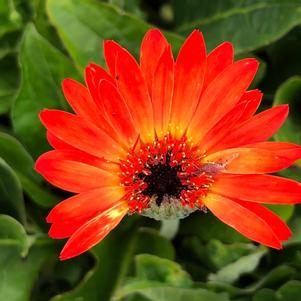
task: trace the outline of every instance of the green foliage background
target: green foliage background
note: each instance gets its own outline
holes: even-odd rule
[[[103,39],[112,39],[120,43],[137,55],[140,42],[146,30],[154,26],[164,30],[176,54],[185,37],[196,27],[203,31],[209,51],[225,39],[234,43],[237,58],[255,56],[261,61],[261,67],[253,85],[260,88],[265,94],[261,109],[282,103],[290,103],[290,118],[274,139],[301,143],[301,0],[155,0],[149,1],[127,0],[0,0],[0,301],[105,301],[109,300],[138,301],[230,301],[299,301],[301,294],[301,206],[273,206],[272,208],[288,222],[295,234],[282,251],[274,251],[254,244],[217,220],[210,214],[196,213],[181,222],[178,233],[172,241],[160,234],[160,223],[137,216],[129,217],[107,238],[90,252],[65,262],[59,262],[57,256],[64,242],[48,239],[45,217],[52,206],[66,197],[65,193],[48,185],[32,170],[36,157],[49,148],[45,139],[45,132],[36,116],[43,107],[68,109],[61,92],[60,83],[63,78],[71,77],[83,80],[83,68],[92,61],[103,65],[102,44]],[[298,163],[281,174],[301,181],[301,172]]]

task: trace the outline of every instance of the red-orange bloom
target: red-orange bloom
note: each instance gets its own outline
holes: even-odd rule
[[[36,162],[36,168],[52,185],[77,194],[58,204],[47,217],[47,221],[52,224],[48,235],[54,238],[69,238],[61,254],[60,259],[67,259],[83,253],[103,239],[121,220],[128,213],[138,213],[158,219],[182,218],[194,211],[208,209],[221,220],[252,240],[277,249],[281,249],[281,242],[291,237],[291,231],[281,219],[261,204],[293,204],[301,202],[301,184],[295,181],[264,174],[273,173],[288,167],[301,156],[301,147],[295,144],[280,142],[266,142],[281,126],[288,114],[288,105],[281,105],[255,115],[263,94],[258,90],[247,90],[258,68],[258,62],[252,58],[233,61],[233,46],[227,42],[220,45],[207,55],[202,34],[196,30],[185,41],[175,62],[169,44],[159,30],[149,30],[142,41],[139,65],[129,52],[113,41],[104,41],[104,51],[108,72],[98,65],[90,64],[85,71],[86,86],[71,79],[65,79],[62,85],[65,96],[75,114],[56,110],[42,110],[40,117],[47,130],[48,141],[55,149],[42,155]]]

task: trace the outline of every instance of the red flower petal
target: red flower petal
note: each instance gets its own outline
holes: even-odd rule
[[[76,114],[104,129],[107,122],[106,122],[101,111],[99,109],[93,100],[87,88],[78,82],[74,80],[70,79],[65,79],[62,83],[63,92],[69,104]]]
[[[301,203],[301,184],[296,181],[275,176],[267,175],[230,175],[222,174],[224,175],[217,176],[214,184],[212,185],[211,190],[216,193],[232,198],[253,202],[272,204],[294,204]]]
[[[242,96],[254,77],[258,67],[258,62],[253,59],[245,59],[237,62],[227,68],[218,76],[213,81],[203,93],[197,109],[189,126],[188,135],[193,137],[194,141],[199,142],[204,136],[225,114],[229,112]]]
[[[63,238],[71,236],[73,233],[85,223],[91,219],[119,203],[121,198],[123,197],[123,189],[117,186],[115,187],[107,187],[99,188],[87,191],[74,196],[63,201],[53,208],[47,217],[47,222],[53,224],[50,230],[49,235],[54,238]]]
[[[205,77],[203,86],[203,90],[205,90],[211,82],[215,79],[218,74],[222,72],[225,68],[232,64],[233,64],[234,52],[234,50],[232,44],[228,42],[224,42],[218,46],[210,52],[207,58],[207,64]]]
[[[167,47],[159,60],[158,65],[155,71],[153,80],[152,93],[152,98],[154,118],[154,122],[156,131],[159,137],[166,134],[168,128],[170,117],[174,84],[174,62],[171,47]]]
[[[127,204],[125,202],[121,202],[89,221],[76,231],[67,242],[60,255],[60,260],[65,260],[76,256],[86,251],[91,248],[99,242],[111,231],[117,226],[128,210]]]
[[[116,61],[120,51],[126,51],[126,50],[122,48],[119,44],[111,40],[105,40],[103,44],[104,54],[106,62],[106,64],[113,78],[115,79],[116,73]]]
[[[86,84],[93,99],[96,104],[97,105],[99,105],[100,101],[99,89],[98,89],[100,81],[104,80],[108,81],[114,85],[115,85],[115,81],[101,66],[94,64],[90,64],[86,67],[85,72],[85,78]],[[103,110],[101,106],[98,106],[98,110]]]
[[[115,78],[120,92],[124,98],[135,123],[135,126],[141,137],[144,141],[152,140],[154,136],[154,132],[152,108],[152,104],[148,93],[146,85],[139,66],[131,54],[125,49],[118,44],[112,41],[105,41],[104,46],[106,61],[111,73]]]
[[[115,81],[107,71],[100,66],[96,64],[91,63],[86,67],[85,72],[85,80],[88,87],[93,98],[94,98],[94,92],[93,94],[94,91],[97,97],[98,95],[98,91],[97,91],[100,81],[104,80],[108,81],[114,85]]]
[[[246,145],[246,147],[258,148],[273,151],[277,151],[277,154],[281,156],[285,156],[289,158],[294,161],[300,158],[301,148],[301,146],[296,144],[284,142],[280,142],[264,141],[265,142],[260,142]]]
[[[287,226],[283,220],[282,220],[275,214],[270,210],[266,208],[261,205],[254,203],[237,200],[235,200],[235,202],[248,209],[264,220],[271,228],[277,237],[280,241],[288,240],[291,237],[292,233],[288,226]]]
[[[94,156],[82,151],[72,148],[68,148],[70,149],[63,149],[55,150],[47,152],[47,157],[45,152],[42,156],[46,156],[46,158],[50,160],[66,160],[77,161],[103,169],[108,171],[112,173],[117,173],[120,171],[119,164],[114,163],[106,161],[105,159]]]
[[[153,113],[151,100],[149,96],[145,82],[138,64],[132,55],[124,49],[120,47],[116,61],[116,75],[115,75],[119,91],[124,98],[135,123],[135,126],[143,141],[152,141],[154,137]]]
[[[237,123],[240,119],[241,115],[244,114],[245,109],[246,107],[246,103],[239,103],[229,112],[213,126],[200,142],[199,147],[203,149],[208,153],[212,152],[211,151],[211,147],[215,145],[225,137]]]
[[[155,71],[157,67],[159,60],[162,55],[164,51],[169,45],[166,39],[161,32],[157,29],[150,29],[145,35],[143,39],[141,44],[140,55],[140,64],[141,70],[149,90],[150,95],[151,95],[154,76]]]
[[[40,173],[46,178],[48,182],[62,189],[72,192],[81,192],[86,191],[90,189],[101,187],[118,185],[119,181],[119,176],[104,170],[81,162],[69,160],[57,160],[56,157],[57,151],[53,151],[43,154],[36,162],[35,169]]]
[[[281,126],[287,117],[288,113],[288,105],[282,105],[264,111],[258,114],[233,128],[231,132],[222,140],[218,144],[214,146],[214,150],[218,150],[227,148],[231,148],[248,144],[253,143],[260,142],[269,139]]]
[[[40,118],[45,127],[54,135],[61,140],[65,141],[72,146],[76,148],[98,157],[105,158],[112,161],[117,160],[122,150],[120,146],[107,134],[99,128],[77,116],[69,113],[57,110],[43,110],[40,114]]]
[[[199,102],[199,98],[201,93],[206,69],[206,51],[203,36],[198,30],[194,30],[184,43],[179,52],[175,65],[174,92],[172,101],[171,124],[175,127],[179,127],[179,134],[182,135],[193,115]]]
[[[72,146],[66,143],[62,140],[58,138],[54,135],[51,132],[47,131],[47,135],[46,133],[48,143],[54,148],[57,149],[75,149]]]
[[[243,96],[241,98],[238,104],[238,105],[241,103],[245,103],[246,104],[244,112],[241,116],[239,120],[241,122],[247,120],[253,116],[257,110],[261,102],[263,95],[259,90],[251,90],[246,92],[245,92]]]
[[[222,221],[242,234],[250,239],[270,247],[278,249],[281,249],[281,245],[276,235],[269,224],[260,216],[246,207],[228,198],[219,195],[213,194],[209,194],[203,199],[204,203],[213,214]]]
[[[112,84],[105,80],[102,80],[99,85],[99,91],[101,98],[102,104],[107,118],[114,129],[119,135],[121,139],[128,147],[132,145],[137,140],[138,134],[135,128],[133,119],[126,104],[124,100],[117,90]]]
[[[293,164],[295,160],[301,157],[301,148],[299,148],[298,154],[295,150],[293,157],[289,153],[287,157],[283,151],[277,151],[277,149],[271,150],[262,149],[256,148],[243,148],[237,148],[222,150],[209,155],[204,159],[204,162],[217,162],[226,166],[223,172],[228,173],[246,174],[267,173],[272,173],[286,168]]]

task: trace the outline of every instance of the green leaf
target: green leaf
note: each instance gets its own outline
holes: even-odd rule
[[[288,282],[284,285],[277,291],[278,295],[280,295],[280,300],[287,301],[298,301],[300,300],[301,290],[301,282],[299,281],[293,280]]]
[[[301,27],[299,26],[292,30],[282,38],[276,42],[266,47],[263,54],[266,58],[269,63],[265,80],[264,81],[264,89],[265,93],[274,94],[276,90],[284,81],[293,76],[297,75],[301,76],[301,64],[300,59],[301,45],[300,41],[301,37]]]
[[[133,219],[134,225],[125,224],[130,221],[127,219],[103,241],[91,250],[95,258],[96,263],[93,269],[88,272],[80,284],[72,291],[54,297],[51,301],[73,301],[79,298],[86,301],[90,301],[109,300],[113,293],[123,282],[125,278],[132,268],[131,264],[135,254],[144,253],[149,253],[172,259],[174,258],[174,251],[170,242],[166,239],[158,235],[158,231],[142,228],[137,228],[137,224]]]
[[[15,217],[23,223],[25,223],[25,209],[21,185],[18,178],[11,167],[2,159],[0,157],[0,213],[7,214],[11,215]]]
[[[42,207],[47,208],[51,207],[57,203],[58,199],[47,191],[45,188],[41,187],[42,182],[42,178],[34,171],[34,162],[32,158],[24,148],[20,142],[13,137],[7,134],[0,132],[0,156],[13,168],[21,183],[27,195],[37,204]]]
[[[7,215],[0,214],[0,247],[2,247],[6,245],[9,246],[13,246],[18,254],[21,256],[22,254],[26,254],[28,250],[28,247],[26,233],[22,225],[17,221],[13,218]]]
[[[291,279],[295,276],[296,272],[295,269],[287,265],[279,265],[272,269],[273,270],[268,270],[266,274],[261,277],[260,277],[258,281],[252,284],[247,288],[246,287],[246,291],[251,292],[255,292],[263,288],[277,288],[282,284]]]
[[[92,61],[103,64],[102,47],[102,43],[104,39],[114,40],[124,46],[131,52],[137,55],[142,38],[146,31],[152,26],[131,15],[120,10],[114,6],[92,0],[63,0],[59,1],[53,0],[48,0],[48,4],[47,8],[49,16],[53,24],[57,29],[60,36],[64,44],[80,70],[82,70],[88,63]],[[173,34],[166,34],[176,51],[178,50],[183,39]]]
[[[208,243],[205,248],[206,248],[205,260],[209,261],[213,264],[215,268],[219,269],[237,260],[243,256],[245,256],[249,254],[257,248],[252,244],[241,243],[225,244],[215,239],[211,239]]]
[[[136,265],[136,276],[139,280],[146,280],[162,282],[169,285],[177,287],[191,287],[193,283],[191,278],[189,274],[185,271],[184,271],[180,265],[170,260],[161,258],[157,256],[146,254],[137,255],[135,259]]]
[[[15,4],[18,4],[14,2],[20,2],[18,1],[8,0],[4,1],[2,0],[0,4],[0,37],[6,33],[18,29],[22,26],[22,17],[18,11],[17,10]]]
[[[301,128],[300,123],[301,111],[300,106],[301,108],[301,77],[296,76],[289,79],[282,84],[278,89],[276,93],[275,98],[274,105],[289,104],[290,108],[290,112],[289,116],[284,124],[280,129],[275,136],[275,139],[279,141],[287,141],[299,144],[301,144]]]
[[[41,177],[35,172],[33,168],[34,166],[34,162],[32,158],[28,153],[23,146],[18,140],[11,136],[7,134],[0,132],[0,156],[17,172],[22,174],[40,184],[42,181]]]
[[[145,13],[141,10],[140,5],[141,0],[109,0],[108,3],[109,3],[120,8],[121,11],[129,12],[143,19],[145,18]]]
[[[16,132],[20,139],[25,145],[34,157],[49,149],[45,137],[45,131],[38,117],[39,112],[44,108],[65,108],[66,110],[67,105],[61,92],[60,81],[67,77],[78,77],[73,66],[69,59],[56,49],[37,33],[33,25],[29,25],[25,31],[21,47],[20,60],[22,75],[22,79],[21,88],[13,107],[12,116],[13,125]]]
[[[119,300],[124,297],[136,293],[138,293],[152,301],[165,301],[169,300],[176,301],[187,301],[185,300],[194,301],[228,301],[229,299],[225,293],[215,293],[208,290],[203,289],[199,288],[186,288],[168,287],[170,286],[144,281],[146,282],[141,282],[132,284],[125,287],[119,293],[113,300]]]
[[[56,31],[54,27],[52,26],[46,13],[46,0],[31,0],[30,3],[33,16],[32,17],[32,21],[34,24],[38,32],[49,41],[52,45],[61,50],[63,49],[60,40]]]
[[[212,49],[220,43],[224,41],[229,41],[233,43],[235,47],[236,53],[251,51],[267,45],[280,38],[290,30],[301,22],[301,0],[245,0],[241,1],[229,0],[205,1],[192,0],[188,1],[174,0],[174,4],[176,20],[181,23],[177,30],[180,34],[189,34],[193,29],[198,28],[203,32],[209,49]]]
[[[6,56],[0,60],[0,68],[1,72],[5,73],[5,76],[1,76],[0,79],[0,114],[7,113],[9,110],[15,97],[19,83],[19,76],[18,69],[15,57],[11,55],[7,56]]]
[[[0,277],[1,281],[0,290],[1,300],[18,301],[27,301],[32,300],[30,296],[34,283],[37,279],[39,271],[44,262],[53,254],[53,248],[48,243],[48,241],[39,240],[31,247],[28,254],[26,256],[28,246],[26,234],[22,226],[16,221],[10,217],[6,216],[0,215]]]
[[[264,249],[259,249],[258,251],[248,255],[244,256],[243,256],[236,261],[226,266],[221,269],[215,274],[213,274],[209,275],[209,280],[214,281],[218,281],[222,282],[231,283],[235,282],[241,275],[254,271],[258,265],[262,257],[266,254],[266,250]]]
[[[254,298],[253,296],[252,301],[279,301],[279,299],[274,291],[270,289],[262,289],[255,293]]]
[[[269,289],[263,289],[257,292],[252,300],[253,301],[298,301],[300,300],[301,290],[301,281],[291,280],[286,283],[276,291],[276,292]]]
[[[120,300],[126,296],[138,293],[144,297],[154,301],[161,301],[172,300],[176,301],[185,300],[196,300],[200,301],[204,300],[208,301],[211,300],[222,301],[228,300],[226,294],[217,294],[204,289],[196,288],[192,288],[193,283],[189,275],[176,263],[166,259],[162,259],[156,256],[153,256],[144,254],[136,257],[136,276],[119,290],[114,297],[114,300]]]

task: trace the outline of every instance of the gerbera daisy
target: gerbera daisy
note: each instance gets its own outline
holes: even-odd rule
[[[233,46],[227,42],[220,45],[207,55],[202,34],[197,30],[193,31],[184,43],[175,61],[169,44],[159,30],[153,29],[147,32],[142,42],[139,64],[129,52],[113,41],[104,41],[104,54],[108,71],[95,64],[90,64],[85,71],[85,85],[71,79],[65,79],[62,84],[64,94],[74,113],[44,109],[39,116],[47,131],[48,141],[54,149],[42,155],[36,162],[36,169],[53,185],[76,194],[55,206],[47,217],[47,222],[52,223],[49,235],[56,239],[69,238],[60,255],[62,260],[81,254],[102,240],[121,220],[125,215],[137,213],[161,220],[182,218],[197,210],[209,210],[218,218],[250,239],[273,248],[280,249],[281,243],[291,237],[291,231],[282,220],[261,204],[293,204],[301,202],[301,184],[295,181],[271,175],[264,175],[286,168],[301,157],[301,147],[295,144],[280,142],[266,142],[282,125],[288,115],[288,105],[283,105],[255,114],[263,95],[259,90],[247,90],[257,71],[258,63],[254,58],[233,61]]]

